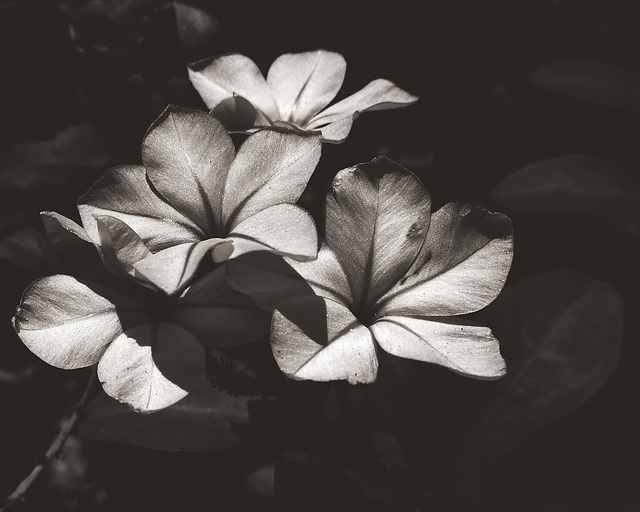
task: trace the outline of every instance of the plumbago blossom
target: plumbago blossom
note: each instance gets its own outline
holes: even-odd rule
[[[375,79],[358,92],[328,107],[341,88],[346,72],[346,60],[338,53],[322,50],[284,54],[273,62],[265,78],[253,61],[242,54],[231,54],[208,58],[189,65],[189,78],[206,105],[230,130],[245,132],[268,126],[280,126],[308,132],[320,132],[324,142],[342,143],[349,134],[354,120],[363,112],[398,108],[415,103],[419,98],[408,93],[386,79]]]
[[[271,332],[272,351],[281,370],[290,378],[321,381],[346,380],[350,383],[370,383],[376,379],[378,367],[376,347],[396,356],[442,365],[462,375],[480,379],[494,379],[505,375],[505,364],[499,352],[499,344],[487,327],[475,325],[459,316],[477,311],[492,302],[504,285],[512,261],[512,229],[509,217],[460,203],[450,203],[431,214],[429,193],[412,173],[388,159],[382,157],[339,172],[327,197],[324,236],[317,260],[302,262],[256,254],[229,262],[230,283],[235,288],[251,295],[255,302],[273,313]]]
[[[215,262],[222,262],[250,251],[263,250],[303,260],[315,259],[318,243],[314,221],[308,212],[294,204],[300,197],[320,157],[321,143],[318,136],[285,133],[274,130],[262,130],[247,137],[236,153],[234,143],[221,123],[213,116],[205,112],[169,106],[149,129],[142,143],[142,165],[128,165],[112,168],[78,200],[78,210],[88,237],[100,248],[102,238],[111,236],[109,229],[101,229],[98,219],[104,217],[120,220],[130,227],[150,251],[127,269],[136,279],[148,281],[170,295],[179,292],[194,274],[203,258],[210,253]]]
[[[47,363],[63,369],[79,368],[98,363],[98,376],[108,394],[142,412],[150,412],[169,406],[184,397],[204,373],[205,346],[226,347],[254,341],[268,332],[269,315],[258,309],[247,296],[228,287],[223,261],[254,251],[263,251],[304,261],[316,258],[318,246],[315,224],[310,214],[295,204],[306,185],[320,157],[321,145],[319,137],[265,130],[250,134],[238,150],[221,123],[208,113],[169,106],[151,126],[142,143],[142,164],[111,168],[77,201],[82,226],[52,211],[42,214],[49,239],[63,252],[89,246],[100,259],[104,271],[95,279],[62,274],[39,279],[26,289],[13,321],[15,330],[26,346]],[[198,275],[215,262],[220,265],[204,275]],[[203,259],[210,253],[213,261]]]
[[[130,277],[127,268],[148,253],[148,249],[129,227],[116,219],[106,217],[98,219],[101,231],[110,230],[101,247],[101,253],[113,255],[109,272],[102,266],[91,240],[80,226],[52,212],[45,212],[43,217],[49,238],[56,247],[72,245],[67,251],[82,252],[85,262],[92,257],[81,245],[91,246],[96,262],[89,278],[59,274],[38,279],[26,289],[12,321],[15,330],[25,345],[44,362],[63,369],[75,369],[97,364],[97,375],[106,393],[137,411],[146,413],[165,408],[184,398],[204,375],[206,357],[205,346],[232,346],[253,341],[268,332],[268,315],[258,310],[247,296],[227,286],[224,265],[219,265],[196,279],[178,296],[170,296],[146,280],[139,282]]]

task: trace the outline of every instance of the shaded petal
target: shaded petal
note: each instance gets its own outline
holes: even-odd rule
[[[347,117],[352,117],[356,112],[361,113],[369,111],[394,109],[414,104],[419,98],[405,91],[386,79],[376,79],[356,93],[338,102],[321,112],[304,127],[310,130],[319,128]]]
[[[144,166],[119,166],[109,170],[83,195],[78,200],[78,208],[84,228],[94,243],[99,244],[100,237],[95,216],[106,215],[120,219],[132,228],[142,239],[153,253],[170,246],[189,241],[199,240],[205,236],[194,222],[167,203],[150,188]]]
[[[93,243],[91,239],[83,228],[75,222],[55,212],[49,211],[43,211],[40,215],[45,228],[46,233],[49,240],[57,249],[68,244],[81,245],[85,243]]]
[[[374,323],[370,328],[376,340],[382,349],[395,356],[438,364],[464,376],[486,380],[498,379],[506,374],[505,362],[500,354],[498,341],[494,337],[490,329],[482,326],[468,325],[461,319],[418,318],[414,317],[388,316]]]
[[[231,347],[253,341],[268,333],[270,324],[271,315],[266,312],[259,310],[248,296],[233,289],[226,282],[226,266],[221,265],[193,283],[179,300],[172,315],[172,319],[191,331],[204,345],[218,347]]]
[[[26,346],[36,355],[49,364],[59,368],[72,369],[89,366],[97,362],[108,346],[122,331],[121,315],[124,309],[130,309],[128,319],[132,324],[141,313],[138,304],[112,291],[109,299],[93,290],[103,291],[101,287],[85,284],[70,276],[58,274],[36,280],[25,291],[12,322],[17,334]]]
[[[318,242],[316,226],[310,214],[305,210],[295,205],[289,204],[279,204],[267,208],[247,218],[237,225],[227,238],[234,243],[233,258],[252,251],[266,251],[281,255],[289,256],[299,260],[307,261],[315,258],[318,250]]]
[[[255,108],[253,104],[243,97],[235,94],[234,96],[223,100],[214,107],[210,112],[214,116],[225,126],[228,131],[233,132],[251,130],[254,126],[263,127],[271,125],[269,119],[261,112]]]
[[[346,71],[346,62],[341,54],[324,50],[317,50],[308,52],[283,54],[274,61],[269,70],[267,77],[267,82],[273,92],[280,114],[279,119],[303,127],[307,121],[332,101],[342,86]]]
[[[126,403],[139,412],[152,412],[169,406],[184,398],[202,376],[205,366],[205,349],[190,332],[177,324],[166,322],[157,324],[148,322],[129,329],[115,339],[104,354],[98,366],[98,377],[106,393],[121,402]]]
[[[230,286],[251,296],[254,302],[267,311],[272,311],[281,302],[296,296],[316,294],[331,299],[348,307],[351,303],[351,294],[346,276],[334,254],[327,245],[323,243],[316,259],[308,262],[300,262],[265,252],[257,252],[245,254],[238,258],[231,259],[227,262],[228,280]]]
[[[508,217],[479,208],[457,203],[449,203],[433,214],[429,231],[420,259],[400,282],[376,303],[376,316],[393,315],[447,316],[471,313],[484,307],[496,297],[504,285],[511,265],[513,249],[513,242],[511,222]]]
[[[283,373],[292,379],[321,381],[346,380],[351,384],[372,382],[376,379],[378,365],[375,346],[371,332],[355,318],[349,310],[340,304],[320,297],[306,296],[281,303],[274,312],[271,333],[271,346],[275,359]]]
[[[193,221],[209,236],[220,235],[222,227],[220,219],[226,175],[235,156],[235,147],[225,128],[214,116],[202,111],[186,109],[170,105],[165,110],[152,125],[147,132],[142,144],[142,159],[149,179],[160,195],[181,212]]]
[[[280,115],[274,99],[272,91],[256,64],[246,56],[238,54],[231,54],[206,59],[190,64],[188,68],[189,77],[193,85],[209,109],[213,109],[223,101],[236,95],[244,97],[257,108],[273,120],[279,119]]]
[[[230,242],[219,238],[215,238],[197,242],[188,243],[174,246],[140,260],[133,264],[134,277],[150,282],[159,289],[169,295],[174,295],[184,288],[194,276],[203,258],[211,252],[214,261],[223,261],[232,253],[233,247]]]
[[[340,171],[334,180],[326,201],[326,241],[336,254],[348,278],[356,303],[356,308],[365,307],[393,286],[413,263],[423,244],[429,224],[430,195],[415,176],[398,164],[384,157],[379,157],[370,162]]]
[[[241,146],[228,172],[222,203],[222,215],[225,233],[231,232],[239,223],[263,209],[281,203],[295,203],[303,192],[320,158],[321,152],[321,142],[319,136],[308,136],[267,129],[251,134]]]
[[[124,222],[114,217],[106,216],[97,216],[96,219],[100,241],[100,246],[104,263],[107,268],[116,275],[125,276],[134,276],[133,264],[142,259],[151,256],[151,252],[147,247],[139,236]]]

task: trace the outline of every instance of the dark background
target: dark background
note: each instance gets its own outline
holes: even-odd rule
[[[403,109],[362,114],[344,145],[324,145],[323,156],[305,199],[313,212],[336,171],[384,153],[416,173],[430,191],[435,208],[457,199],[496,210],[491,191],[501,179],[530,163],[572,154],[588,154],[614,162],[631,180],[638,180],[638,106],[621,108],[543,90],[530,82],[531,72],[553,61],[601,61],[640,76],[640,36],[632,2],[588,1],[457,1],[397,2],[359,12],[317,3],[279,11],[265,2],[255,5],[226,2],[185,2],[207,13],[200,31],[182,29],[172,3],[147,1],[61,2],[16,0],[0,2],[0,48],[2,109],[0,147],[0,233],[5,240],[26,228],[40,230],[39,211],[52,210],[76,219],[74,201],[111,165],[140,162],[139,146],[146,129],[168,103],[203,109],[200,99],[187,80],[186,63],[215,54],[237,52],[251,57],[264,72],[280,54],[322,48],[343,53],[349,67],[339,99],[358,90],[374,78],[386,78],[421,98],[417,104]],[[617,367],[605,385],[576,411],[534,432],[485,469],[483,499],[479,502],[451,499],[424,506],[424,510],[613,511],[640,511],[638,491],[637,340],[632,322],[639,304],[637,294],[638,229],[616,229],[594,208],[594,212],[511,212],[517,246],[509,285],[550,270],[574,270],[611,285],[623,297],[625,334]],[[272,503],[256,482],[270,481],[263,475],[246,484],[246,461],[233,453],[178,454],[152,451],[123,444],[81,440],[74,436],[66,460],[41,476],[17,510],[161,510],[264,509]],[[22,291],[34,279],[47,273],[49,261],[36,241],[19,237],[0,251],[2,269],[0,365],[1,376],[0,495],[7,496],[36,463],[82,391],[88,372],[64,372],[47,367],[24,349],[8,323]],[[91,136],[65,135],[60,142],[60,133],[74,124],[91,126]],[[64,145],[62,156],[50,150],[52,139]]]

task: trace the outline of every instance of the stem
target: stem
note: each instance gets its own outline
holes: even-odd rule
[[[80,400],[74,408],[72,413],[62,426],[58,434],[49,447],[41,462],[35,466],[28,476],[23,480],[5,501],[0,508],[0,512],[4,512],[17,502],[23,499],[28,490],[51,459],[62,449],[74,426],[79,416],[79,412],[86,402],[90,394],[95,378],[95,370],[92,370],[83,394]]]

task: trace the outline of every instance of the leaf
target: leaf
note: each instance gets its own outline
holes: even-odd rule
[[[273,92],[280,114],[279,120],[293,123],[302,127],[318,112],[332,101],[342,86],[347,65],[343,56],[338,53],[321,50],[299,53],[290,53],[279,56],[272,64],[267,75],[267,81]]]
[[[496,184],[492,192],[493,200],[500,208],[510,212],[531,212],[581,214],[605,216],[616,222],[623,222],[637,229],[640,224],[640,184],[625,173],[613,162],[593,156],[576,154],[531,163],[509,175]]]
[[[574,61],[560,61],[547,64],[533,71],[529,77],[533,84],[550,92],[569,96],[587,102],[607,107],[636,109],[640,108],[640,77],[629,72],[613,64],[600,61],[578,60]]]
[[[122,333],[121,314],[127,309],[134,314],[128,320],[134,322],[139,315],[135,310],[140,308],[127,298],[115,293],[110,293],[110,299],[95,291],[102,292],[102,288],[89,283],[83,283],[70,276],[58,274],[36,280],[25,291],[12,322],[17,334],[30,351],[49,364],[59,368],[72,369],[89,366],[98,362],[109,344]]]
[[[171,322],[148,322],[129,328],[112,341],[100,359],[98,366],[98,377],[106,393],[136,410],[145,413],[157,411],[174,404],[186,396],[204,374],[205,362],[205,352],[203,347],[193,334],[181,326]]]
[[[150,415],[141,415],[103,393],[97,396],[84,410],[78,427],[80,435],[87,438],[100,441],[125,443],[150,449],[170,451],[202,451],[226,449],[240,446],[241,442],[233,430],[233,423],[248,423],[247,396],[233,396],[225,392],[214,389],[203,377],[188,395],[174,405]]]
[[[38,230],[32,227],[27,226],[19,229],[11,234],[0,239],[0,258],[17,266],[38,271],[44,273],[49,273],[55,268],[58,263],[52,246],[44,235]]]
[[[474,404],[469,404],[474,426],[461,439],[455,450],[454,474],[473,472],[485,467],[532,432],[559,420],[585,404],[607,381],[616,369],[619,359],[623,334],[623,306],[620,294],[610,285],[574,271],[551,271],[528,278],[508,289],[486,310],[485,322],[491,325],[502,346],[502,351],[507,363],[507,376],[494,384],[492,389],[484,395],[470,397]]]
[[[179,2],[173,1],[173,6],[175,14],[178,37],[184,48],[191,52],[193,52],[203,49],[212,44],[219,31],[220,25],[218,21],[208,13],[194,6]]]

